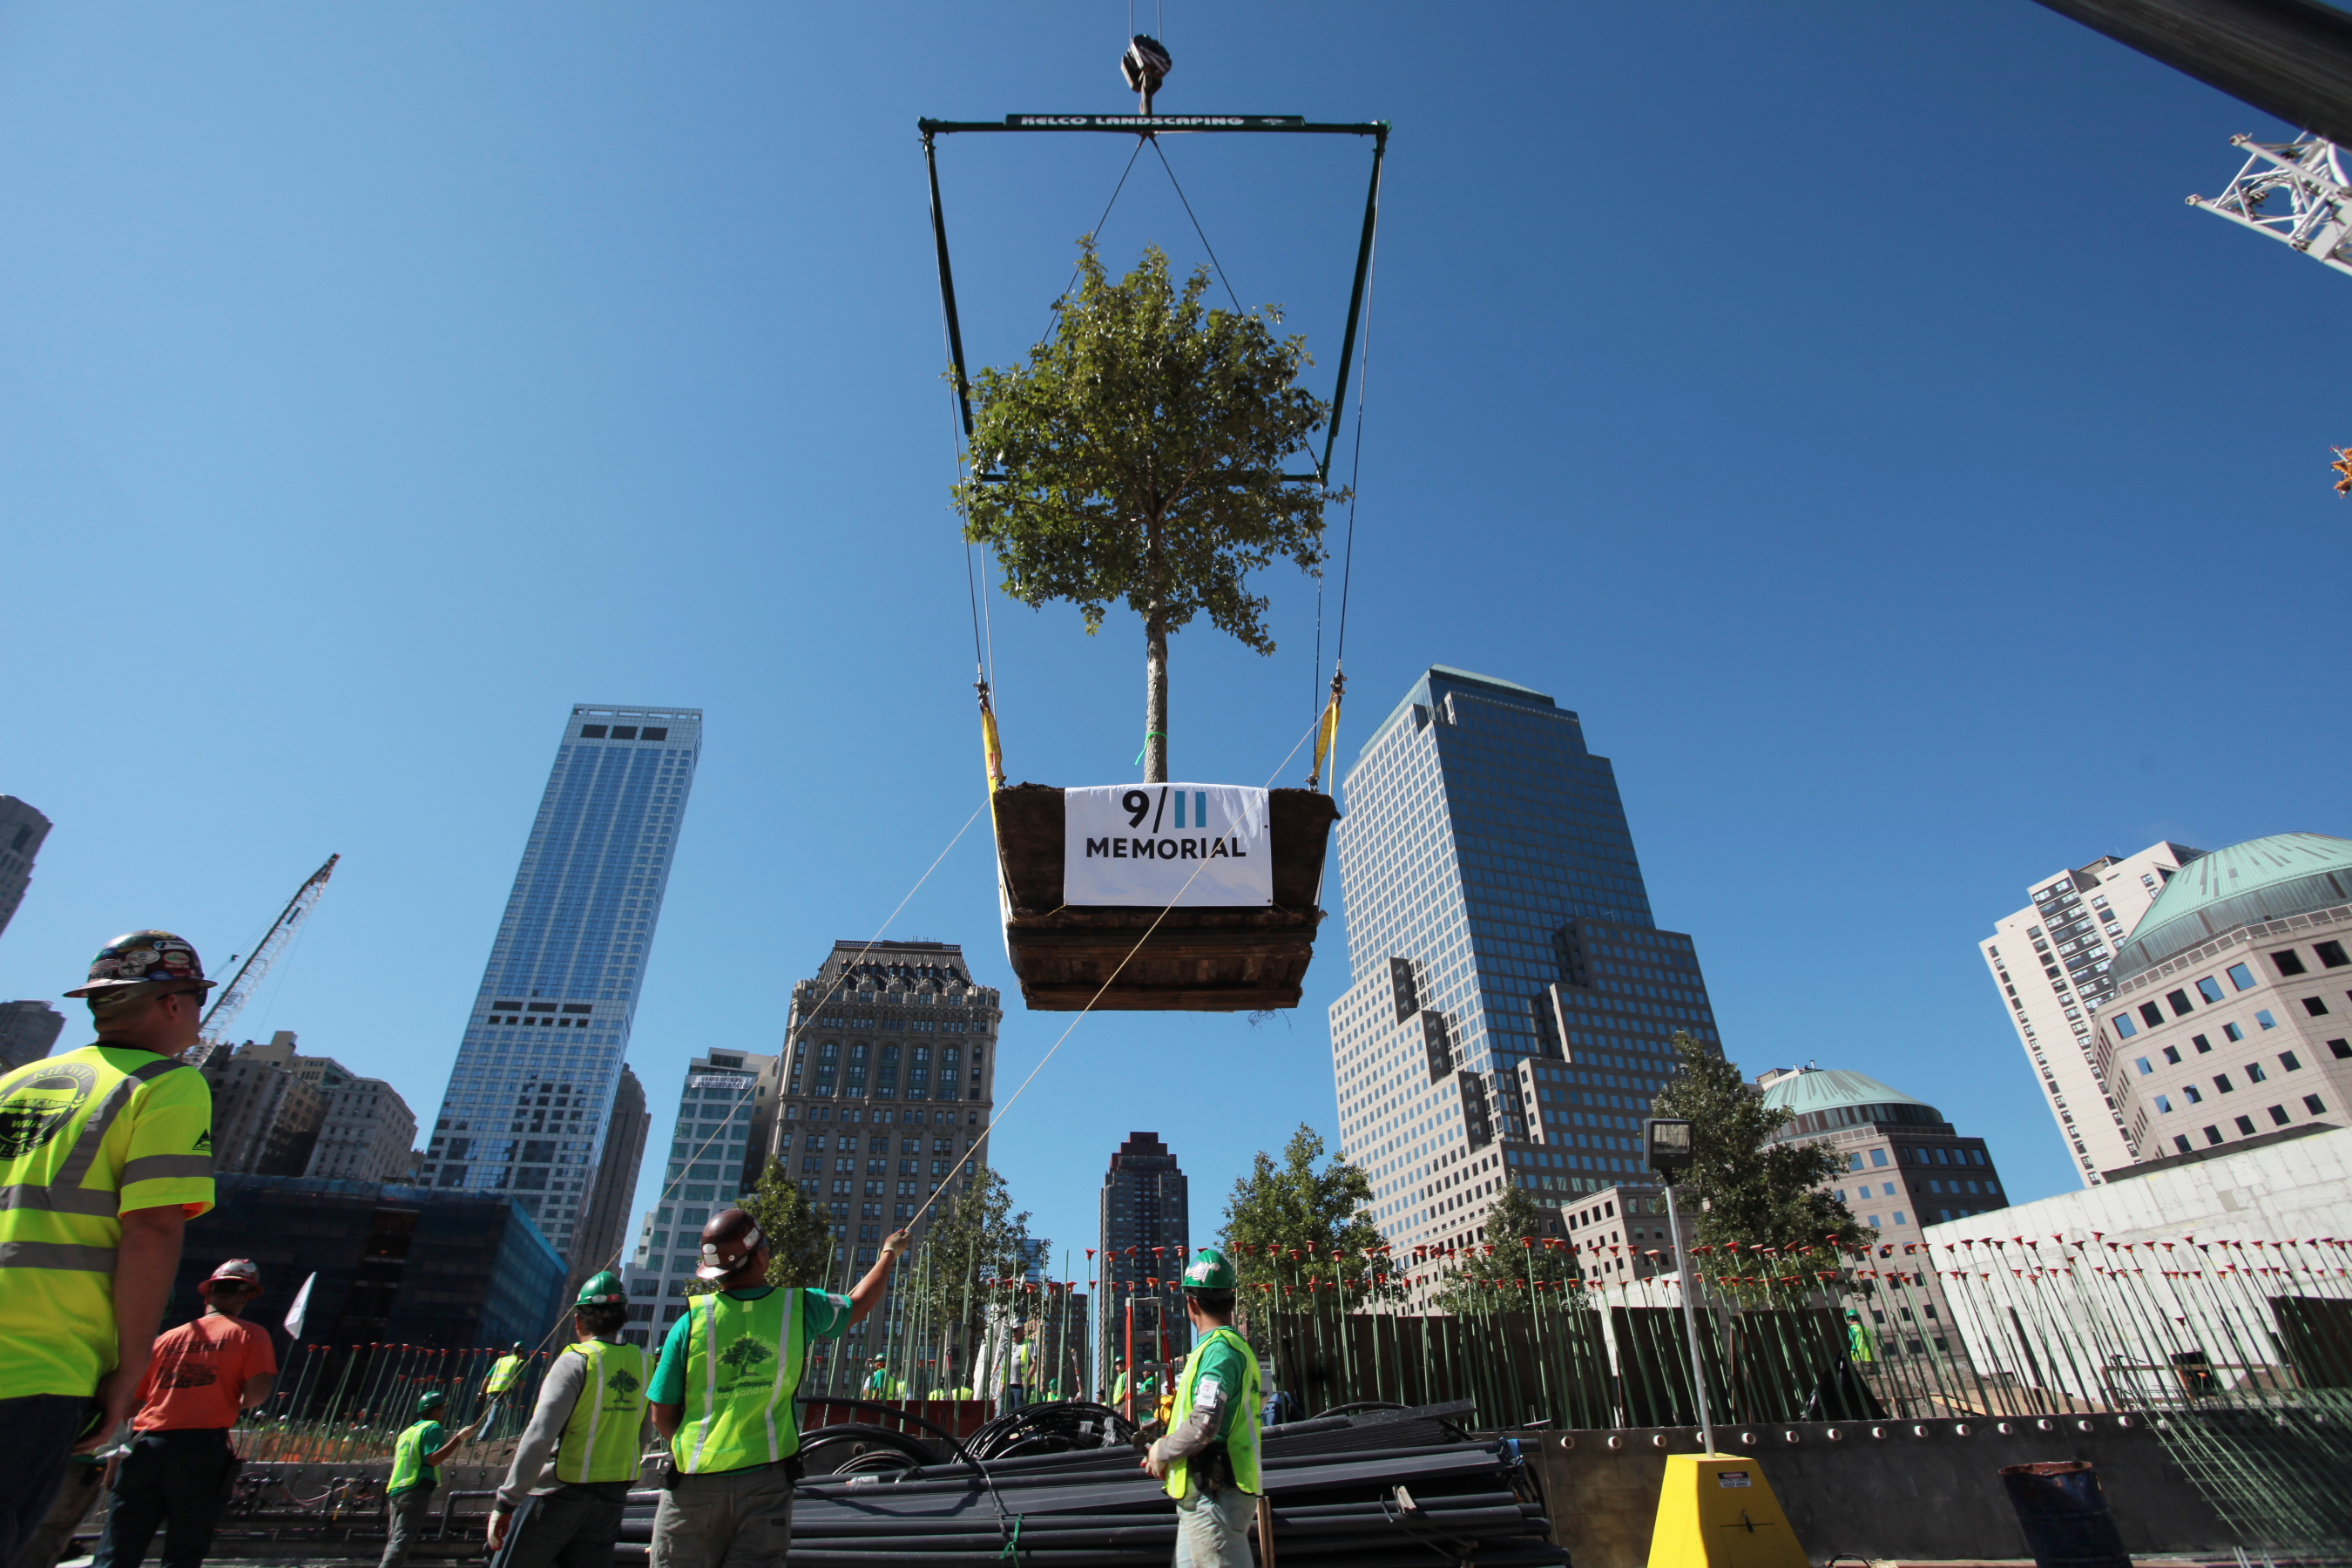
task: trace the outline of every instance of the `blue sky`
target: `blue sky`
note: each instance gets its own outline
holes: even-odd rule
[[[836,938],[868,936],[981,800],[963,559],[945,505],[953,450],[915,119],[1122,107],[1118,5],[94,7],[35,3],[0,15],[0,784],[59,823],[0,955],[0,995],[56,997],[107,935],[160,923],[225,960],[331,850],[346,858],[314,921],[238,1031],[287,1028],[434,1110],[567,705],[585,700],[702,706],[709,729],[631,1055],[658,1098],[695,1051],[776,1046],[790,989]],[[1696,935],[1730,1054],[1749,1069],[1811,1058],[1883,1076],[1990,1140],[2019,1198],[2068,1188],[2071,1174],[1973,945],[2042,874],[2167,837],[2206,847],[2285,829],[2344,833],[2346,504],[2328,490],[2352,281],[2182,204],[2235,171],[2231,132],[2281,133],[2265,117],[2021,0],[1943,8],[1786,4],[1173,6],[1166,108],[1392,121],[1348,644],[1353,748],[1427,663],[1484,670],[1553,693],[1616,766],[1660,923]],[[1340,914],[1293,1017],[1099,1016],[1082,1025],[999,1133],[999,1162],[1056,1247],[1086,1246],[1104,1160],[1130,1128],[1160,1131],[1194,1176],[1199,1236],[1254,1151],[1335,1119],[1323,1010],[1346,984]],[[1127,154],[1114,138],[950,141],[942,154],[971,353],[1004,363],[1034,340]],[[1195,137],[1167,151],[1242,299],[1279,302],[1332,369],[1365,157],[1360,145]],[[1011,774],[1066,784],[1125,779],[1141,727],[1140,631],[995,602],[991,619]],[[1314,589],[1270,574],[1280,652],[1262,660],[1198,627],[1175,640],[1172,750],[1180,777],[1265,780],[1312,717]],[[965,942],[982,977],[1007,985],[984,837],[975,828],[890,931]],[[1200,246],[1148,153],[1102,236],[1115,263],[1156,240],[1190,266]],[[1009,1089],[1067,1023],[1013,1007],[999,1083]]]

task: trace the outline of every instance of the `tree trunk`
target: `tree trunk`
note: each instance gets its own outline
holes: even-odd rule
[[[1147,523],[1147,572],[1152,588],[1146,620],[1147,646],[1147,730],[1144,746],[1144,783],[1152,784],[1168,782],[1168,721],[1167,627],[1161,585],[1160,524],[1156,518]]]

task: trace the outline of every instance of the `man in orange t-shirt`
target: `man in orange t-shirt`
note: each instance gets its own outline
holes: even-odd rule
[[[269,1332],[243,1321],[242,1313],[260,1294],[258,1269],[250,1260],[234,1259],[222,1264],[199,1288],[207,1304],[204,1316],[159,1336],[140,1396],[132,1447],[120,1465],[111,1509],[91,1568],[138,1568],[158,1528],[164,1530],[163,1568],[198,1568],[209,1546],[235,1461],[227,1436],[242,1414],[268,1399],[278,1367]]]

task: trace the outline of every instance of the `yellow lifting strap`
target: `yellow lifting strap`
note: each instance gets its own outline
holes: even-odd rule
[[[1331,685],[1331,696],[1317,729],[1313,769],[1308,781],[1309,788],[1316,787],[1324,776],[1324,770],[1334,748],[1340,718],[1345,678],[1336,668]]]
[[[988,682],[983,679],[976,682],[981,711],[985,767],[992,795],[1004,784],[1005,778],[1002,757],[1002,747],[996,720],[992,710]]]

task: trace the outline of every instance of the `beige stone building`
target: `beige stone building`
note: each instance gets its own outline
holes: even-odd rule
[[[2034,883],[2026,907],[1998,921],[1994,935],[1979,944],[2062,1137],[2085,1186],[2098,1184],[2103,1171],[2128,1163],[2137,1156],[2121,1102],[2098,1059],[2092,1014],[2112,994],[2114,953],[2179,869],[2202,852],[2161,841],[2126,858],[2105,857]]]
[[[2352,841],[2308,832],[2254,839],[2198,858],[2172,879],[2115,956],[2113,999],[2097,1011],[2096,1059],[2118,1094],[2138,1162],[2163,1161],[2230,1143],[2293,1134],[2313,1124],[2342,1127],[2352,1091]]]

